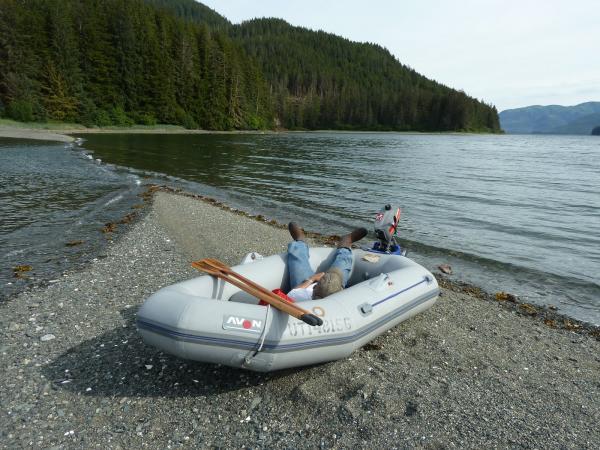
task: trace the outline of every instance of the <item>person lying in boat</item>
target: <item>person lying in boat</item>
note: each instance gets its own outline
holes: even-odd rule
[[[324,272],[315,273],[309,263],[309,248],[305,241],[305,236],[303,231],[297,223],[290,222],[288,226],[289,231],[294,241],[288,245],[288,268],[290,285],[293,289],[286,295],[296,301],[300,301],[324,298],[345,288],[352,268],[353,257],[351,248],[351,244],[361,239],[367,235],[367,230],[363,228],[358,228],[340,238],[331,266]]]

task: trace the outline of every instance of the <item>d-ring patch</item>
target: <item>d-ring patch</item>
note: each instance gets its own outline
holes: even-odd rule
[[[312,312],[317,316],[320,317],[324,317],[325,315],[325,311],[322,307],[318,306],[316,306],[312,308]]]

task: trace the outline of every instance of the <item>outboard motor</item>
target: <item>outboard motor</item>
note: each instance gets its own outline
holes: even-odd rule
[[[404,256],[407,253],[398,244],[395,239],[398,225],[400,219],[401,211],[399,207],[387,204],[376,215],[374,227],[375,233],[379,241],[374,242],[372,250],[378,252],[392,254],[396,254]]]

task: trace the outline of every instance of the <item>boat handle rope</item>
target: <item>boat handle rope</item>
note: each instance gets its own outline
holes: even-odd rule
[[[262,332],[259,338],[260,342],[258,349],[252,354],[247,356],[244,360],[244,365],[249,364],[254,357],[260,352],[262,351],[267,333],[268,322],[270,309],[271,309],[271,305],[267,303],[267,308],[265,318],[265,324]]]
[[[413,288],[423,283],[431,284],[433,280],[429,275],[425,275],[422,280],[397,292],[392,294],[387,297],[376,302],[370,305],[373,307],[377,306]]]

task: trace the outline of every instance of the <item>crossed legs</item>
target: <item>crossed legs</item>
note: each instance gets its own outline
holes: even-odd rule
[[[288,226],[291,235],[294,240],[288,246],[288,270],[289,274],[290,288],[294,288],[316,273],[309,264],[309,246],[304,242],[305,237],[301,228],[295,222],[291,222]],[[361,239],[367,234],[366,228],[358,228],[348,234],[341,237],[332,262],[329,269],[335,268],[341,271],[343,280],[342,284],[345,288],[351,272],[353,259],[351,248],[352,243]]]

